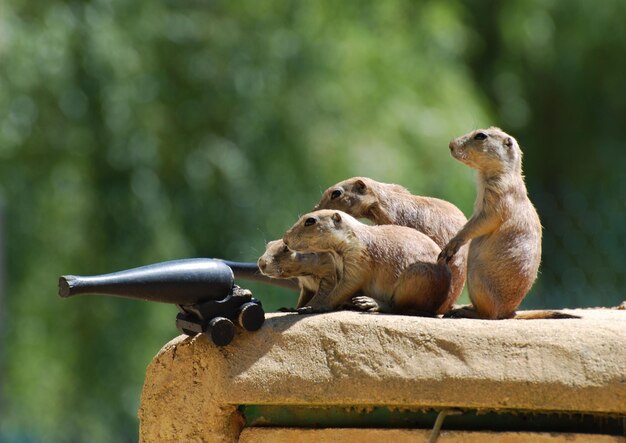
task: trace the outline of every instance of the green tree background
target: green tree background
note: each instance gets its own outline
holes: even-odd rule
[[[146,365],[162,345],[174,336],[175,307],[94,296],[61,301],[55,285],[59,274],[98,274],[183,257],[218,257],[252,262],[264,251],[264,242],[276,238],[317,201],[323,189],[342,179],[359,174],[404,185],[415,193],[448,199],[470,215],[475,194],[472,171],[449,157],[448,140],[476,128],[497,124],[517,137],[524,149],[526,180],[545,227],[542,275],[522,307],[612,306],[624,299],[626,180],[624,165],[626,106],[626,2],[605,0],[601,7],[586,1],[357,1],[163,2],[107,0],[34,2],[13,0],[0,6],[0,195],[3,210],[5,279],[0,299],[0,441],[136,441],[136,413]],[[295,293],[248,284],[270,309],[295,303]]]

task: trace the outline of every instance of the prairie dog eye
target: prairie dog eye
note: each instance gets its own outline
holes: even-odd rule
[[[338,198],[342,195],[342,191],[340,190],[334,190],[331,194],[331,199],[333,200]]]
[[[312,218],[307,218],[304,223],[304,226],[311,226],[315,224],[316,223],[316,219],[311,217]]]
[[[474,140],[478,140],[480,141],[484,140],[488,138],[488,135],[482,132],[478,132],[474,137],[473,136]]]

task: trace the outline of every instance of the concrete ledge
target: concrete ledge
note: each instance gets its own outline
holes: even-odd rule
[[[248,428],[243,430],[240,436],[239,443],[291,443],[296,441],[300,443],[378,443],[383,442],[406,443],[427,443],[430,436],[430,430],[367,429],[330,429],[308,430],[284,428]],[[617,436],[578,434],[560,434],[517,432],[504,432],[500,433],[488,432],[442,431],[436,443],[481,443],[488,442],[511,443],[611,443],[623,443],[624,438]]]
[[[255,333],[239,332],[231,344],[219,349],[203,336],[192,338],[178,337],[163,347],[148,368],[140,408],[140,437],[142,441],[232,441],[237,438],[244,423],[237,408],[244,404],[305,405],[385,405],[409,408],[434,408],[453,407],[484,410],[509,410],[573,412],[626,415],[626,310],[566,310],[584,317],[578,320],[509,320],[491,321],[456,319],[438,319],[340,312],[321,315],[270,314],[261,330]]]

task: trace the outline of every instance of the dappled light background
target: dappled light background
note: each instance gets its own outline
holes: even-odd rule
[[[446,198],[470,215],[475,195],[473,172],[449,157],[448,140],[478,127],[498,125],[518,139],[524,150],[526,181],[545,228],[542,273],[522,307],[616,306],[625,296],[626,176],[624,165],[626,108],[625,1],[607,0],[600,7],[588,1],[457,1],[315,2],[271,0],[260,2],[161,2],[108,0],[34,3],[14,0],[0,7],[0,193],[3,232],[0,307],[0,441],[136,441],[138,424],[136,413],[146,365],[163,344],[176,335],[173,306],[98,297],[58,298],[56,284],[59,274],[99,274],[184,257],[218,257],[243,261],[257,260],[267,241],[277,238],[303,213],[311,209],[327,186],[356,174],[405,185],[414,193]],[[249,285],[268,310],[295,303],[296,294],[259,285]]]

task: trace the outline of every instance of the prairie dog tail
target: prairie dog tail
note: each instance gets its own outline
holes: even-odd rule
[[[513,319],[525,320],[542,319],[578,319],[582,317],[556,311],[542,310],[539,311],[533,311],[520,313],[516,313]]]

